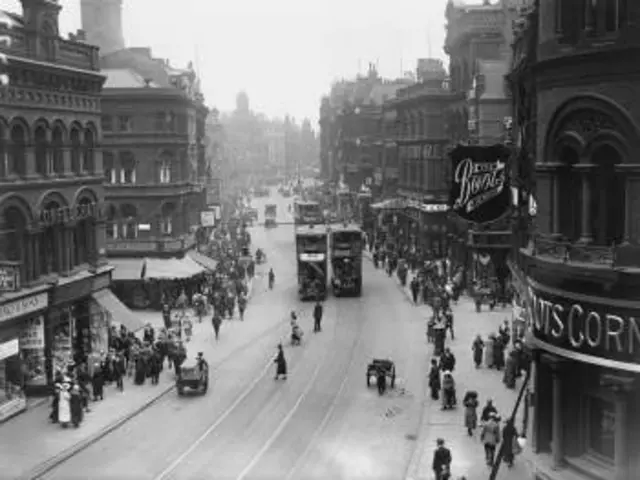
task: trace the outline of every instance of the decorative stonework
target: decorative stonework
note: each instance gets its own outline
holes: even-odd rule
[[[56,93],[45,93],[32,89],[16,87],[9,87],[5,89],[0,89],[0,104],[15,106],[36,106],[44,108],[76,111],[83,111],[93,113],[99,113],[100,107],[97,98],[77,95]]]
[[[597,112],[581,112],[571,117],[571,118],[562,130],[567,131],[572,131],[580,135],[583,139],[587,140],[591,138],[601,131],[606,130],[616,130],[616,123],[607,115]]]

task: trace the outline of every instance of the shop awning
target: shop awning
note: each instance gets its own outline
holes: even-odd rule
[[[369,207],[375,210],[401,210],[407,207],[408,204],[406,200],[399,198],[394,198],[381,201],[373,204]]]
[[[196,251],[189,251],[187,254],[188,257],[195,262],[208,270],[215,271],[218,263],[217,261],[207,256]]]
[[[114,271],[112,273],[112,280],[115,281],[140,280],[142,276],[143,259],[138,258],[128,259],[123,258],[119,259],[109,259],[109,263],[115,267]]]
[[[145,259],[144,276],[145,279],[184,279],[193,277],[201,274],[205,272],[204,268],[187,256],[180,259],[173,258],[169,259],[149,258]]]
[[[137,331],[144,327],[143,321],[125,305],[107,288],[91,294],[93,298],[108,314],[110,322],[114,322],[125,326],[130,331]]]

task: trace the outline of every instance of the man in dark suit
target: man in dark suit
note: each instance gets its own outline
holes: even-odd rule
[[[314,323],[314,332],[320,332],[321,330],[321,322],[323,314],[323,307],[321,302],[317,301],[313,311]]]
[[[450,450],[445,447],[445,441],[440,437],[437,441],[437,447],[434,452],[432,467],[436,480],[448,480],[450,477],[450,469],[452,458]]]

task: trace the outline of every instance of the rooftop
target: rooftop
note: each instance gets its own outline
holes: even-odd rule
[[[124,68],[126,69],[102,69],[102,72],[107,78],[103,88],[117,88],[121,89],[144,88],[159,88],[158,84],[152,81],[146,81],[143,77],[133,70]]]

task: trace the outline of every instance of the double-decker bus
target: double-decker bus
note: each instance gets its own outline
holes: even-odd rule
[[[297,227],[295,231],[296,243],[296,254],[298,273],[298,278],[299,296],[301,300],[317,300],[326,298],[327,293],[326,288],[327,284],[328,258],[328,231],[325,225],[306,225]]]
[[[295,225],[318,225],[324,223],[324,217],[322,207],[319,202],[296,199],[294,203],[294,221]]]
[[[351,295],[360,296],[362,291],[362,255],[364,243],[362,230],[355,224],[345,224],[332,226],[330,237],[330,258],[332,274],[331,281],[332,288],[335,296]]]

